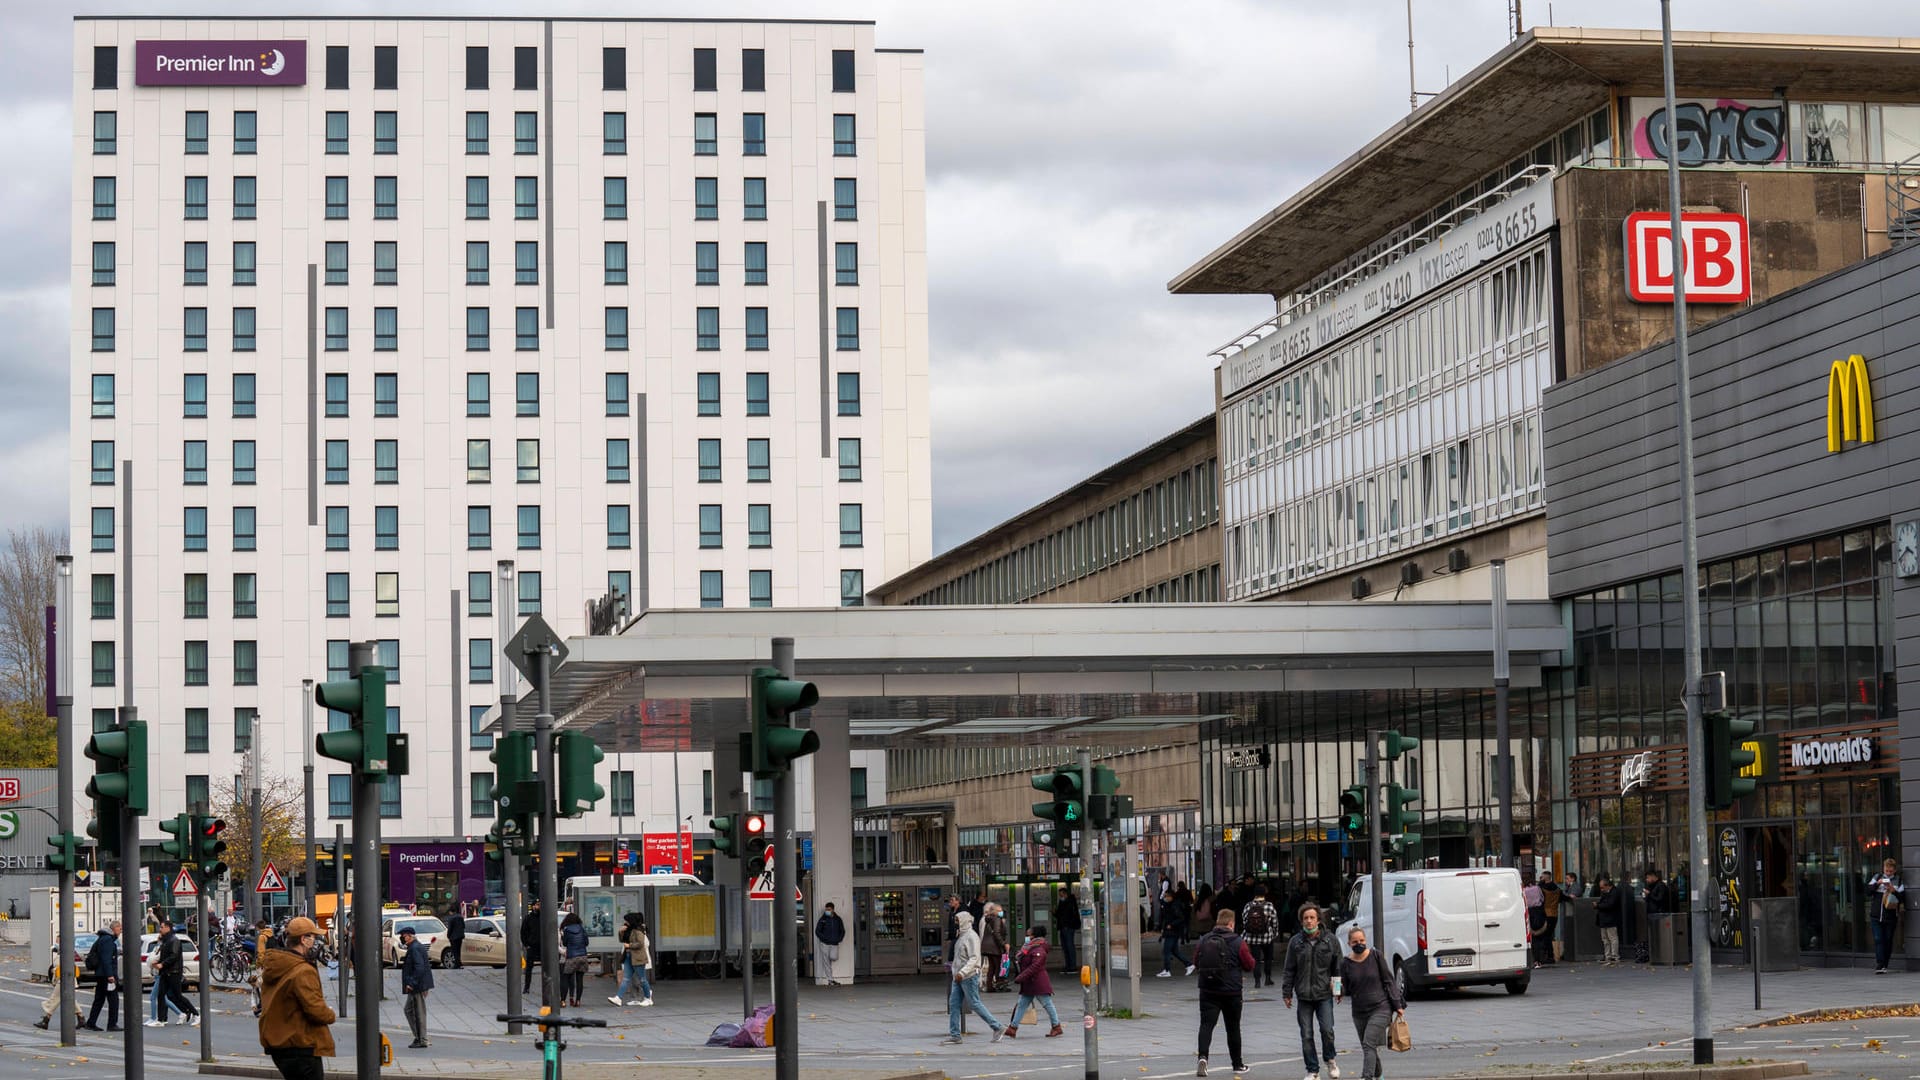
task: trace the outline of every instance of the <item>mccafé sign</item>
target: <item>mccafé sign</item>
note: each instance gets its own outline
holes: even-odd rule
[[[306,82],[306,41],[297,40],[221,40],[166,41],[142,40],[135,43],[135,84],[143,86],[301,86]]]

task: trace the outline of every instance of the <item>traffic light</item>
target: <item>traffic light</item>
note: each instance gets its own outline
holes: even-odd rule
[[[47,864],[60,872],[70,874],[83,868],[82,861],[77,849],[82,841],[75,834],[64,832],[48,837],[47,843],[55,849],[55,853],[47,856]]]
[[[210,882],[226,874],[229,868],[224,859],[227,845],[222,836],[227,826],[223,819],[204,815],[195,816],[193,834],[194,856],[200,867],[202,882]]]
[[[1753,793],[1757,784],[1757,778],[1741,775],[1756,763],[1758,754],[1745,743],[1758,727],[1755,721],[1736,718],[1723,701],[1713,702],[1717,707],[1703,713],[1707,736],[1708,776],[1707,808],[1724,809],[1732,807],[1738,798]]]
[[[758,667],[752,673],[750,697],[753,775],[757,778],[771,778],[789,771],[796,759],[813,754],[819,749],[820,741],[816,731],[792,727],[792,714],[816,704],[820,698],[813,684],[787,678],[773,667]]]
[[[595,766],[605,758],[604,753],[585,732],[563,731],[555,734],[558,783],[558,817],[579,818],[605,795],[605,789],[595,781]]]
[[[717,856],[738,857],[741,849],[740,838],[738,834],[739,820],[728,816],[721,816],[709,820],[712,847]]]
[[[494,766],[494,782],[489,796],[499,804],[503,813],[510,816],[535,812],[538,808],[538,785],[533,779],[534,734],[515,731],[499,736],[489,757]]]
[[[94,800],[94,818],[87,827],[87,834],[95,838],[100,849],[119,855],[121,846],[120,811],[123,806],[131,809],[137,817],[148,810],[147,731],[145,721],[128,720],[124,727],[105,730],[92,735],[84,751],[95,763],[95,775],[88,782],[86,793]]]
[[[316,751],[321,756],[345,762],[362,777],[383,778],[389,772],[389,756],[386,705],[386,669],[378,664],[363,666],[351,679],[321,683],[314,687],[315,702],[322,707],[347,714],[351,722],[347,730],[325,732],[316,736]]]
[[[1038,846],[1051,848],[1062,857],[1072,857],[1074,834],[1060,828],[1047,828],[1035,831],[1032,835],[1033,840]]]
[[[1396,760],[1404,753],[1419,747],[1420,742],[1418,738],[1407,736],[1396,730],[1389,730],[1384,733],[1385,750],[1384,755],[1385,760]]]
[[[742,825],[744,836],[742,847],[749,875],[756,877],[765,871],[770,854],[771,840],[767,835],[766,819],[760,814],[749,814],[744,819]]]
[[[171,819],[161,821],[159,827],[161,831],[170,834],[173,838],[162,842],[160,846],[162,851],[176,860],[182,862],[192,861],[195,857],[194,830],[192,814],[182,813]]]
[[[1055,770],[1051,779],[1051,788],[1054,795],[1051,816],[1056,823],[1069,830],[1076,831],[1081,827],[1086,810],[1085,801],[1084,778],[1079,769],[1072,766],[1062,766]]]
[[[1366,811],[1367,789],[1365,785],[1356,784],[1344,789],[1338,799],[1341,813],[1341,828],[1347,836],[1355,837],[1368,835],[1367,828],[1368,815]]]
[[[1105,766],[1095,766],[1093,770],[1094,776],[1094,788],[1088,800],[1088,814],[1094,827],[1103,830],[1114,828],[1125,818],[1131,816],[1133,811],[1133,801],[1131,796],[1118,794],[1119,782],[1114,770]]]
[[[1414,803],[1418,802],[1422,795],[1421,790],[1390,784],[1384,787],[1388,809],[1384,821],[1384,835],[1396,835],[1395,850],[1406,857],[1421,846],[1422,838],[1418,833],[1410,831],[1418,826],[1420,817],[1419,812],[1408,808]]]

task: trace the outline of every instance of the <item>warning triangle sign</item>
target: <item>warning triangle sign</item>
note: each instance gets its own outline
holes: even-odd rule
[[[270,893],[287,891],[287,885],[277,869],[272,862],[268,862],[263,869],[255,887],[255,893]]]
[[[771,900],[775,898],[774,859],[771,850],[769,850],[764,868],[751,884],[749,891],[749,899],[760,900]],[[803,900],[797,884],[794,898],[796,902]]]
[[[175,897],[198,895],[197,886],[188,870],[181,868],[172,886],[172,892]]]

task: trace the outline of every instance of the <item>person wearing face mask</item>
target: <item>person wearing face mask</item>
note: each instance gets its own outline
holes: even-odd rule
[[[1352,998],[1352,1010],[1363,1053],[1363,1080],[1372,1080],[1383,1075],[1379,1049],[1387,1043],[1389,1021],[1404,1017],[1405,1002],[1397,982],[1384,957],[1369,948],[1366,931],[1356,926],[1348,934],[1350,955],[1341,961],[1342,994]]]
[[[1337,935],[1322,928],[1322,913],[1317,905],[1307,901],[1297,909],[1301,930],[1287,943],[1283,966],[1282,993],[1286,1007],[1295,1008],[1298,997],[1296,1017],[1300,1033],[1306,1080],[1318,1080],[1323,1058],[1329,1080],[1338,1080],[1340,1073],[1336,1060],[1333,980],[1340,962]],[[1319,1027],[1320,1045],[1317,1054],[1314,1032],[1315,1025]]]

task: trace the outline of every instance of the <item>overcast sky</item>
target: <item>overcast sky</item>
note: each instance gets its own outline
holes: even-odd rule
[[[1391,0],[1183,3],[823,2],[497,3],[190,0],[122,9],[192,14],[359,13],[706,15],[874,19],[880,46],[926,49],[935,551],[947,549],[1211,410],[1210,350],[1272,311],[1264,297],[1171,297],[1164,283],[1376,134],[1407,110],[1405,7]],[[71,15],[112,8],[11,0],[0,50],[0,114],[9,117],[9,167],[0,173],[0,323],[0,528],[66,524]],[[1883,0],[1677,0],[1677,28],[1920,37],[1920,6]],[[1506,4],[1500,0],[1418,0],[1415,9],[1419,89],[1437,91],[1506,43]],[[1658,27],[1656,0],[1525,0],[1527,24]]]

